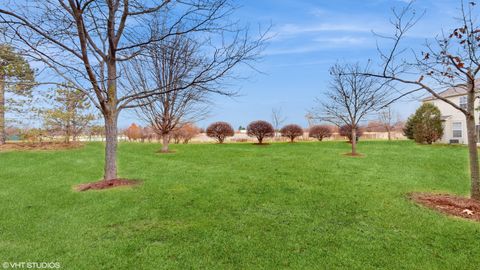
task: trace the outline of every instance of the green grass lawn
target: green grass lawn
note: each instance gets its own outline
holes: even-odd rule
[[[358,149],[366,157],[356,158],[343,156],[349,149],[349,145],[341,142],[303,143],[280,143],[261,148],[250,144],[202,145],[174,145],[175,154],[157,154],[158,144],[121,144],[119,151],[119,167],[121,177],[144,180],[144,185],[134,188],[122,188],[104,191],[73,192],[72,185],[101,179],[103,166],[103,145],[91,143],[82,149],[56,152],[0,152],[0,262],[60,262],[63,269],[372,269],[477,269],[480,265],[480,224],[446,216],[416,205],[407,199],[407,193],[415,191],[446,192],[468,196],[467,148],[447,146],[421,146],[405,142],[361,142]]]

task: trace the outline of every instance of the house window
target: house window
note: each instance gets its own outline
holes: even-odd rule
[[[462,136],[462,123],[460,122],[453,122],[452,127],[453,134],[453,138],[461,138]]]
[[[465,96],[461,96],[460,99],[459,104],[460,108],[464,109],[465,111],[467,108],[467,97]]]

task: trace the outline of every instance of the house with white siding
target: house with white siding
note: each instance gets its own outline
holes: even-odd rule
[[[421,100],[425,103],[431,103],[438,107],[441,113],[444,130],[443,136],[441,140],[442,143],[455,143],[466,144],[468,143],[467,136],[466,120],[464,114],[446,102],[431,96]],[[452,87],[438,94],[461,107],[466,108],[467,104],[466,88],[458,87]],[[475,112],[475,118],[477,126],[477,132],[479,129],[479,119],[480,113],[477,109]],[[475,101],[475,108],[479,107],[478,97]]]

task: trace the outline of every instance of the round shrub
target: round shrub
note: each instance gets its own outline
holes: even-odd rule
[[[349,142],[352,142],[352,125],[344,125],[340,127],[339,132],[340,135],[348,138]],[[363,134],[363,130],[357,126],[356,129],[356,134],[357,138],[361,137]]]
[[[317,140],[321,141],[325,138],[331,137],[332,135],[332,130],[330,126],[326,125],[314,125],[316,126],[312,126],[309,130],[309,137],[317,139]]]
[[[229,123],[225,122],[217,122],[213,123],[209,126],[208,127],[206,131],[207,136],[216,139],[218,143],[223,143],[226,138],[230,136],[234,136],[234,131],[232,127]]]
[[[273,126],[269,123],[268,122],[259,120],[260,121],[255,121],[250,123],[247,127],[247,135],[258,138],[257,139],[259,144],[262,144],[264,139],[265,138],[269,137],[273,137],[275,133]]]
[[[280,131],[281,135],[290,139],[290,142],[294,143],[295,138],[303,135],[303,129],[298,125],[294,124],[290,124],[283,127]]]
[[[404,131],[405,135],[410,139],[414,139],[418,143],[424,143],[431,144],[436,141],[441,139],[444,131],[442,123],[440,110],[434,105],[429,103],[425,103],[419,108],[417,110],[414,115],[409,118],[406,124]]]

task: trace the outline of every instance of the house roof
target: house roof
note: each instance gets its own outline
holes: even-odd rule
[[[467,91],[464,87],[451,87],[446,90],[439,93],[440,96],[445,98],[449,97],[465,95]],[[437,98],[432,95],[430,96],[425,98],[421,101],[429,101],[437,99]]]
[[[466,86],[454,86],[456,87],[451,87],[439,93],[438,94],[442,97],[446,98],[448,97],[461,96],[466,95],[467,91],[465,87]],[[430,96],[425,98],[421,101],[429,101],[437,99],[437,98],[432,95]],[[480,85],[480,79],[476,79],[475,81],[475,85]],[[480,89],[477,89],[477,92],[480,92]]]

